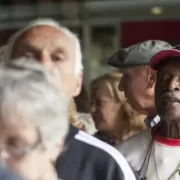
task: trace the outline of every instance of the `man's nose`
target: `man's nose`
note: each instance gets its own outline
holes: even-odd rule
[[[91,103],[91,110],[90,108],[91,112],[91,113],[95,113],[96,111],[96,107],[95,103]]]
[[[179,91],[180,89],[180,80],[178,76],[174,76],[171,80],[169,84],[169,90],[174,91]]]
[[[42,50],[39,55],[40,64],[41,62],[47,69],[51,71],[53,68],[53,61],[52,61],[50,53],[46,50]]]

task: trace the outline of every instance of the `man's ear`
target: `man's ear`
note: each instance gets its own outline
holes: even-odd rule
[[[83,79],[83,72],[82,72],[78,74],[76,78],[76,82],[75,87],[76,85],[75,90],[73,94],[73,97],[75,97],[79,95],[81,91]]]
[[[148,70],[148,75],[147,78],[148,76],[147,81],[148,88],[154,88],[155,87],[156,79],[156,71],[155,71],[149,67]]]

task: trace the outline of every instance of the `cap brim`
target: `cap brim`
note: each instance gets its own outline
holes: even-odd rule
[[[148,63],[144,63],[137,61],[138,62],[134,61],[136,62],[130,61],[128,63],[127,57],[128,59],[128,52],[124,51],[124,49],[120,49],[120,50],[116,52],[107,60],[108,64],[109,65],[116,68],[124,68],[136,66],[143,65],[147,64]]]
[[[170,49],[166,50],[163,50],[158,53],[152,57],[152,59],[150,61],[150,65],[152,69],[157,70],[160,66],[160,65],[166,58],[171,57],[180,57],[180,51],[175,49]]]
[[[113,67],[117,68],[121,67],[124,63],[124,62],[119,61],[122,60],[124,61],[125,57],[124,58],[124,53],[121,53],[121,50],[119,50],[116,52],[107,60],[108,64],[109,65]]]

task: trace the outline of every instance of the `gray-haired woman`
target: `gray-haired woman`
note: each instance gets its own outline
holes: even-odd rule
[[[53,75],[48,72],[36,61],[26,58],[22,58],[7,64],[0,68],[0,149],[2,162],[28,180],[56,180],[57,176],[51,161],[49,160],[55,160],[57,155],[59,154],[62,148],[66,134],[68,131],[68,102],[60,91],[59,86],[57,85]]]

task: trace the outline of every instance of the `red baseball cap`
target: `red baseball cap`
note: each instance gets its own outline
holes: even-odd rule
[[[180,57],[180,50],[176,49],[176,46],[175,48],[163,50],[159,52],[152,57],[150,61],[150,67],[155,70],[157,70],[160,66],[160,65],[166,58],[171,57]]]

